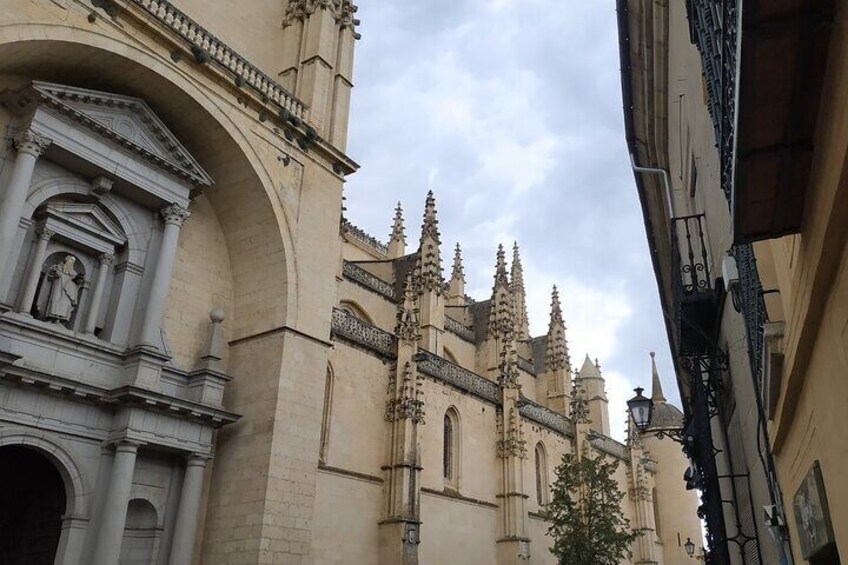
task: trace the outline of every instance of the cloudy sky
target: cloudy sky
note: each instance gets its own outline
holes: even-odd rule
[[[599,358],[607,383],[613,436],[623,440],[625,402],[637,384],[650,387],[649,351],[656,350],[666,394],[679,405],[638,200],[624,140],[614,0],[358,0],[361,38],[357,46],[349,154],[363,166],[346,184],[347,218],[384,242],[387,238],[396,201],[403,202],[409,243],[416,242],[427,189],[435,191],[447,271],[455,242],[462,244],[469,295],[481,300],[490,297],[497,244],[517,241],[521,247],[532,335],[546,332],[552,284],[560,288],[572,360],[579,365],[586,354]]]

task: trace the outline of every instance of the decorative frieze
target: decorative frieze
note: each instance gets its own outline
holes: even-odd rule
[[[445,316],[444,325],[445,330],[450,332],[456,335],[462,339],[469,342],[474,343],[474,332],[470,329],[451,317]]]
[[[388,246],[377,239],[351,223],[343,217],[340,229],[341,234],[350,238],[356,240],[383,255],[388,254]]]
[[[332,314],[331,335],[345,339],[371,350],[383,356],[391,358],[395,357],[394,346],[394,335],[367,323],[340,309],[334,308]]]
[[[519,407],[519,411],[522,416],[537,423],[562,434],[569,437],[573,436],[573,432],[571,423],[567,417],[541,405],[522,397]]]
[[[500,393],[498,385],[484,377],[458,366],[432,353],[425,351],[420,351],[416,356],[419,371],[449,384],[464,391],[495,404],[500,404]]]
[[[397,298],[394,287],[389,283],[377,277],[355,264],[348,261],[344,261],[343,266],[343,275],[349,279],[377,293],[394,302]]]

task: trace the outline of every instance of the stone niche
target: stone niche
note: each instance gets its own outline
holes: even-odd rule
[[[210,177],[142,99],[37,81],[17,90],[0,92],[0,100],[12,116],[12,142],[0,182],[5,190],[0,218],[0,243],[0,263],[11,266],[0,273],[0,350],[25,359],[26,363],[49,373],[108,388],[129,384],[188,398],[219,399],[224,376],[219,370],[211,381],[216,394],[205,394],[197,381],[211,379],[177,371],[169,361],[162,330],[163,312],[182,223],[189,217],[190,200],[212,184]]]

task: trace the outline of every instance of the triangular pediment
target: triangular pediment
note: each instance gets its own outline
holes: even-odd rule
[[[99,133],[114,140],[196,185],[211,186],[212,180],[187,150],[142,99],[126,96],[38,81],[33,81],[33,87],[45,102]]]
[[[46,215],[61,220],[65,223],[103,239],[111,242],[117,246],[123,245],[127,239],[122,228],[114,221],[96,204],[65,202],[49,202],[46,207]]]

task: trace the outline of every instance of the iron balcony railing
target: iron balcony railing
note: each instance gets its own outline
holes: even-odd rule
[[[686,0],[687,13],[690,25],[690,38],[700,52],[709,110],[713,122],[721,164],[721,187],[729,203],[733,191],[734,177],[735,145],[737,85],[738,7],[738,0]]]
[[[713,279],[709,249],[705,237],[705,214],[697,214],[672,218],[672,260],[674,304],[678,342],[681,355],[689,356],[702,354],[711,349],[718,320],[719,292]]]

